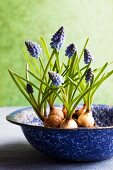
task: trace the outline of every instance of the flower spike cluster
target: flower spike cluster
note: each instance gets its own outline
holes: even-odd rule
[[[65,40],[64,35],[64,27],[62,26],[53,36],[51,39],[51,41],[50,45],[52,49],[55,49],[60,50],[64,42],[64,38]]]
[[[92,59],[93,61],[93,57],[90,52],[86,49],[84,49],[84,62],[85,64],[89,64]]]
[[[27,49],[32,57],[38,58],[40,55],[42,51],[43,50],[39,47],[41,46],[39,45],[35,42],[33,42],[29,40],[27,41],[25,41],[25,46],[26,44]]]
[[[92,80],[93,74],[92,70],[93,69],[89,68],[86,73],[86,78],[85,76],[86,83],[88,83]]]
[[[63,77],[59,74],[55,72],[51,71],[48,72],[50,78],[52,81],[53,85],[57,86],[61,86],[62,84],[63,83],[64,83]]]
[[[67,58],[71,58],[74,54],[74,53],[78,51],[77,50],[74,44],[73,43],[68,46],[67,47],[65,51],[65,55],[69,57]]]

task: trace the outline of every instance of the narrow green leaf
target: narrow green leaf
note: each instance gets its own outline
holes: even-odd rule
[[[47,94],[42,98],[40,106],[44,105],[43,104],[47,99],[54,91],[50,91],[49,93],[45,93]]]
[[[56,51],[58,50],[55,50],[56,62],[57,67],[58,71],[59,74],[60,72],[60,67],[59,56],[59,52]]]
[[[84,52],[84,50],[86,47],[88,43],[89,39],[90,38],[87,38],[84,46],[82,50],[79,58],[79,63],[81,60],[82,56]]]
[[[47,116],[46,111],[47,113],[47,101],[45,101],[44,104],[44,116],[46,117]]]
[[[50,54],[45,40],[43,36],[41,36],[40,39],[40,41],[44,50],[48,60],[50,59]],[[50,62],[50,68],[54,67],[53,66],[53,64],[51,60]]]
[[[106,80],[112,73],[113,75],[113,70],[109,72],[108,72],[103,78],[96,83],[94,84],[83,92],[74,105],[72,110],[71,113],[72,114],[74,110],[83,97],[94,88],[101,84],[102,84],[102,82]],[[74,99],[73,104],[75,101]],[[69,116],[70,118],[70,115]]]
[[[25,50],[23,48],[23,51],[24,57],[27,63],[28,63],[31,70],[35,75],[36,73],[36,72],[32,64],[28,55],[27,55]]]
[[[61,72],[62,72],[64,65],[62,62],[61,67]]]
[[[44,116],[42,116],[40,112],[36,106],[37,105],[34,105],[33,101],[32,101],[25,90],[26,89],[24,89],[20,86],[20,82],[22,82],[22,81],[18,79],[20,78],[15,78],[15,77],[9,68],[8,70],[13,80],[20,91],[28,101],[32,106],[35,111],[43,122],[44,118],[45,120]],[[22,87],[24,84],[25,83],[21,83]],[[19,80],[19,81],[18,82],[18,80]]]
[[[16,73],[12,72],[13,74],[26,82],[30,84],[34,87],[39,91],[39,89],[35,84],[28,80],[24,78]],[[42,93],[43,93],[43,92],[42,91]]]
[[[41,36],[40,39],[40,41],[44,50],[45,50],[46,55],[48,58],[49,61],[50,55],[50,54],[45,40],[43,36]]]
[[[67,78],[72,82],[75,87],[77,87],[77,86],[73,80],[69,77]]]
[[[99,72],[95,78],[94,82],[96,82],[100,76],[106,68],[108,64],[109,63],[105,63],[105,65],[101,67],[100,71]]]
[[[26,76],[26,79],[29,80],[28,70],[27,72],[28,69],[29,71],[29,66],[27,62],[26,64],[26,68],[25,72]]]
[[[68,75],[69,77],[72,73],[73,75],[73,69],[75,62],[78,62],[76,61],[77,55],[76,53],[72,56],[71,61],[69,67],[69,71]]]
[[[31,58],[30,60],[32,61],[30,62],[34,64],[32,64],[34,68],[34,65],[36,69],[35,73],[37,73],[41,76],[42,76],[41,71],[40,71],[38,63],[36,58]]]
[[[17,86],[18,88],[25,97],[29,102],[32,106],[32,101],[30,99],[28,95],[25,91],[26,90],[23,90],[21,86],[20,86],[18,82],[11,71],[11,70],[8,69],[9,72],[13,80]]]
[[[43,81],[45,77],[49,66],[53,58],[54,54],[54,49],[53,51],[50,58],[49,59],[43,74],[42,81]],[[38,103],[40,103],[41,91],[42,91],[43,83],[41,81],[40,86],[40,88],[38,98]]]
[[[32,73],[32,72],[28,70],[29,73],[37,80],[41,83],[44,84],[44,85],[49,87],[49,85],[41,79]]]
[[[44,73],[44,65],[40,57],[39,56],[39,61],[42,69]]]
[[[91,62],[87,65],[86,69],[80,79],[73,93],[72,99],[73,97],[74,99],[74,96],[80,84],[84,78],[86,74],[86,73],[89,68],[91,64]],[[84,83],[83,84],[84,86]]]

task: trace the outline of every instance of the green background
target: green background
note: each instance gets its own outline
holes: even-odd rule
[[[9,68],[20,74],[24,74],[24,67],[25,65],[22,53],[22,49],[24,46],[24,41],[30,39],[34,41],[38,41],[40,34],[44,35],[49,45],[52,34],[57,31],[59,27],[63,25],[65,28],[66,35],[66,39],[64,47],[69,43],[74,42],[79,50],[80,51],[87,37],[91,38],[88,45],[88,48],[95,57],[94,65],[97,66],[103,65],[107,61],[113,60],[113,0],[51,0],[4,0],[0,2],[0,106],[13,105],[28,105],[27,101],[24,98],[20,93],[11,79],[7,70]],[[113,97],[112,93],[113,89],[113,77],[110,77],[101,87],[98,91],[95,97],[95,103],[100,103],[113,104]],[[110,66],[111,69],[113,66]]]

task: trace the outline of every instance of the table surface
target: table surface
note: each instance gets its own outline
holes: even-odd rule
[[[40,170],[75,170],[73,169],[80,170],[113,170],[113,158],[99,162],[84,163],[68,162],[64,162],[56,160],[48,156],[41,153],[36,150],[28,143],[23,134],[20,127],[16,125],[10,123],[6,121],[6,115],[20,108],[21,107],[1,107],[0,110],[0,170],[6,170],[4,169],[11,170],[26,170],[35,170],[33,169]]]

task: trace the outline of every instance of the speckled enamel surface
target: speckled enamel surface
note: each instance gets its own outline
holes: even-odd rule
[[[98,161],[103,160],[109,158],[113,156],[113,107],[111,107],[104,105],[93,105],[92,111],[97,125],[99,125],[99,127],[90,129],[86,128],[80,128],[72,130],[59,129],[45,128],[42,123],[37,117],[31,108],[25,109],[23,109],[19,111],[14,112],[7,116],[7,120],[17,124],[20,124],[25,136],[31,145],[35,147],[38,150],[44,153],[46,153],[58,159],[77,161]]]

